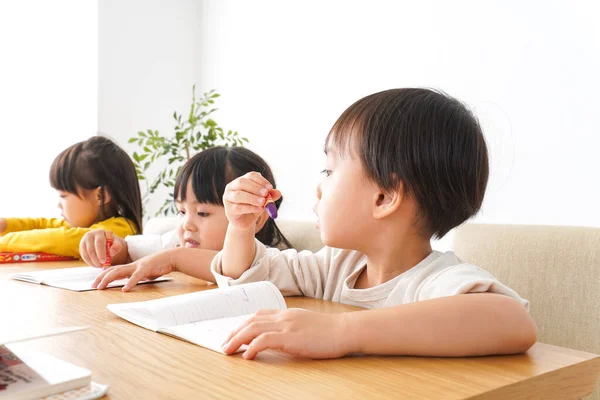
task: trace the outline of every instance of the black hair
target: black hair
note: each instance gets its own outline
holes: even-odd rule
[[[488,152],[483,132],[477,119],[464,104],[443,92],[418,88],[404,88],[387,90],[364,97],[347,108],[333,126],[326,140],[326,146],[334,146],[342,154],[350,151],[358,155],[366,171],[367,176],[384,191],[396,191],[402,186],[404,195],[413,196],[419,208],[417,222],[426,236],[439,238],[477,213],[483,202],[489,174]]]
[[[192,189],[197,201],[203,203],[224,206],[222,198],[227,184],[246,173],[254,171],[258,172],[276,188],[276,183],[271,169],[264,159],[247,148],[241,147],[233,147],[217,146],[202,151],[190,158],[182,168],[177,177],[174,189],[174,200],[186,201],[186,185],[191,179]],[[273,219],[269,218],[262,229],[256,234],[256,238],[267,246],[283,248],[291,248],[292,246],[279,229]],[[274,202],[278,210],[283,200],[283,197]]]
[[[61,152],[54,160],[51,166],[49,176],[51,186],[55,189],[74,194],[81,198],[80,189],[90,190],[100,187],[101,200],[103,205],[101,218],[105,219],[115,216],[121,216],[134,223],[136,233],[142,233],[142,205],[138,178],[132,161],[125,151],[108,138],[100,136],[94,136],[89,139],[75,144]],[[111,201],[104,206],[105,190],[110,195]]]

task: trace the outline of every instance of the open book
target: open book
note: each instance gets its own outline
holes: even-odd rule
[[[25,343],[14,343],[49,336],[85,329],[84,327],[49,330],[45,332],[29,332],[19,337],[13,333],[10,337],[3,337],[0,343],[0,399],[33,399],[79,388],[91,387],[91,372],[84,368],[79,367],[46,354],[30,350]]]
[[[109,310],[122,318],[147,329],[177,337],[212,350],[223,353],[221,345],[230,333],[260,309],[286,309],[285,301],[280,291],[271,282],[255,282],[231,287],[208,290],[142,302],[111,304],[107,306]]]
[[[66,289],[76,291],[97,290],[91,286],[95,279],[102,271],[100,268],[90,267],[77,267],[75,268],[70,268],[47,270],[40,270],[21,273],[17,273],[10,275],[11,279]],[[153,280],[140,281],[138,284],[147,283],[153,283],[172,280],[174,278],[166,277],[159,277]],[[111,282],[107,287],[109,288],[125,286],[127,279],[122,279]]]

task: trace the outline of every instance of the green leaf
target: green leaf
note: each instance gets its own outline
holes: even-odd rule
[[[143,148],[144,151],[148,153],[151,153],[151,149],[150,148],[146,146],[146,147]]]
[[[139,133],[138,131],[138,135],[142,137],[147,137],[147,136],[144,132],[140,131]]]
[[[138,162],[140,161],[139,158],[139,154],[138,156],[137,152],[134,152],[133,155],[133,159]]]
[[[134,137],[133,137],[129,139],[128,142],[129,143],[133,143],[137,141],[138,139]]]

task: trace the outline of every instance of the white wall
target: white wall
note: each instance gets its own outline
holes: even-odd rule
[[[217,88],[222,94],[220,121],[251,138],[251,147],[271,162],[286,199],[281,213],[283,217],[311,219],[318,171],[322,168],[321,149],[328,130],[343,110],[360,97],[386,88],[414,86],[437,87],[472,105],[484,126],[491,150],[492,177],[483,210],[476,220],[485,222],[583,225],[600,226],[600,162],[598,157],[600,125],[600,27],[597,23],[598,8],[594,2],[550,1],[459,2],[429,1],[306,1],[302,2],[206,0],[202,9],[199,83],[206,88]]]
[[[0,2],[0,93],[0,172],[2,179],[0,186],[0,217],[27,216],[61,216],[57,206],[58,198],[54,190],[50,187],[48,178],[50,166],[53,160],[63,149],[96,133],[97,119],[97,63],[98,57],[97,1],[57,0],[50,2],[41,0]]]
[[[438,87],[472,105],[485,128],[491,151],[492,177],[483,211],[476,219],[484,222],[583,225],[600,226],[600,197],[598,148],[600,125],[600,79],[600,29],[595,22],[598,10],[593,1],[528,2],[426,1],[307,1],[301,2],[212,0],[168,2],[168,7],[158,1],[100,1],[100,68],[99,127],[122,140],[140,128],[169,127],[171,111],[188,106],[188,87],[196,80],[201,90],[217,89],[222,95],[216,120],[226,129],[234,129],[251,139],[250,147],[270,161],[286,199],[280,214],[285,218],[313,219],[312,207],[323,159],[322,149],[325,136],[340,113],[355,100],[373,92],[393,87],[426,86]]]
[[[113,138],[131,154],[137,147],[126,142],[140,130],[155,129],[164,134],[174,131],[173,111],[186,112],[191,100],[192,86],[196,81],[198,2],[194,0],[169,1],[165,0],[99,0],[99,70],[98,125],[99,131]],[[149,211],[156,211],[164,201],[155,196],[148,206]],[[160,195],[165,196],[169,191],[162,191]]]

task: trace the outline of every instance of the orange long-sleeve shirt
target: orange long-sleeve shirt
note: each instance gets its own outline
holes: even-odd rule
[[[85,233],[95,229],[109,230],[121,237],[136,234],[135,225],[124,217],[113,217],[97,223],[88,228],[72,228],[64,219],[56,218],[6,218],[6,230],[0,237],[0,252],[41,252],[76,257],[80,257],[79,250],[79,244]]]

